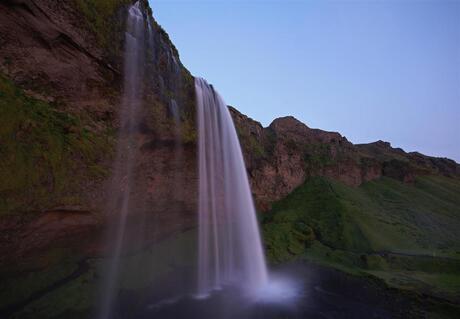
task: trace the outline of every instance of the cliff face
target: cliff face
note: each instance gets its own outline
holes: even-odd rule
[[[107,193],[119,125],[119,111],[121,102],[124,34],[128,4],[133,1],[117,0],[98,1],[80,0],[10,0],[0,2],[0,127],[0,224],[2,260],[23,256],[68,238],[91,238],[105,222]],[[146,22],[144,38],[150,44],[144,53],[143,104],[138,137],[140,153],[134,168],[136,183],[132,196],[138,207],[164,225],[150,233],[157,238],[191,226],[195,221],[196,181],[194,138],[194,93],[193,78],[180,62],[177,51],[162,28],[153,20],[147,2],[142,3]],[[180,132],[176,129],[171,108],[173,101],[180,107],[175,111],[181,122]],[[84,250],[91,253],[99,251],[99,246],[82,244]],[[178,160],[176,145],[180,142],[183,146]]]
[[[430,157],[417,153],[407,153],[400,149],[394,148],[387,142],[378,141],[374,143],[354,145],[338,133],[309,128],[304,124],[292,117],[277,118],[267,128],[263,128],[261,124],[239,113],[236,109],[231,108],[240,137],[245,156],[254,195],[259,208],[265,210],[270,208],[271,203],[283,198],[311,177],[322,176],[339,181],[349,186],[356,187],[364,183],[384,176],[410,183],[418,176],[435,174],[458,178],[460,174],[460,166],[454,161],[447,159]]]
[[[85,254],[100,251],[92,237],[105,223],[106,186],[110,176],[119,125],[118,112],[121,101],[124,34],[127,8],[132,1],[124,0],[93,1],[87,0],[8,0],[0,3],[0,175],[0,255],[11,260],[12,255],[23,256],[68,238],[73,242],[78,238],[89,238],[84,246]],[[134,200],[154,221],[149,232],[155,238],[191,227],[195,224],[197,189],[194,96],[193,78],[181,63],[176,49],[164,31],[153,19],[147,2],[143,1],[147,32],[152,44],[145,52],[142,120],[139,130],[140,155],[135,165],[136,185],[132,195]],[[385,175],[409,183],[418,175],[439,174],[456,177],[460,175],[459,165],[450,160],[433,158],[392,148],[388,143],[378,142],[365,145],[354,145],[338,133],[312,129],[292,117],[278,118],[266,128],[231,108],[243,149],[255,200],[260,210],[267,210],[273,202],[283,198],[311,177],[318,176],[328,177],[354,187]],[[171,106],[174,100],[179,106],[180,131],[176,127]]]

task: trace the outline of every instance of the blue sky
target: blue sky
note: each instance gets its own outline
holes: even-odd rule
[[[370,1],[230,0],[181,0],[150,0],[155,18],[164,27],[179,50],[182,62],[194,75],[204,77],[215,86],[227,102],[266,126],[276,117],[292,115],[311,127],[340,132],[354,143],[370,142],[382,139],[408,151],[416,150],[429,155],[453,158],[460,163],[460,0],[448,1],[439,0],[427,1],[405,0]]]

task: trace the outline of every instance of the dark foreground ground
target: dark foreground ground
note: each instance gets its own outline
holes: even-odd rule
[[[195,299],[194,294],[196,272],[192,238],[195,234],[191,233],[177,238],[171,243],[159,246],[147,253],[124,258],[123,277],[113,319],[145,319],[150,318],[173,319],[246,319],[335,318],[416,318],[438,319],[460,318],[460,306],[450,301],[419,292],[389,286],[386,282],[370,275],[353,275],[309,261],[298,261],[284,264],[272,270],[271,276],[276,284],[283,284],[281,288],[270,294],[268,300],[252,302],[238,291],[229,287],[215,292],[207,299]],[[0,319],[12,318],[17,319],[82,319],[86,318],[97,319],[101,282],[107,266],[96,260],[85,260],[65,272],[62,265],[46,274],[32,272],[9,278],[3,276],[0,281],[0,301],[4,306],[0,306]]]
[[[196,299],[193,295],[193,280],[195,271],[192,267],[175,269],[170,275],[160,279],[142,293],[126,290],[121,291],[113,319],[145,319],[149,318],[176,319],[186,318],[191,319],[242,319],[341,318],[460,318],[458,305],[451,304],[422,295],[418,295],[387,287],[382,281],[366,277],[356,277],[334,269],[307,262],[298,262],[280,267],[273,272],[271,277],[282,278],[281,283],[288,283],[289,289],[284,288],[275,294],[271,294],[268,301],[249,302],[239,291],[228,287],[214,293],[208,299]],[[62,294],[52,291],[47,291],[22,305],[23,309],[18,308],[13,311],[0,312],[0,318],[97,318],[97,304],[90,309],[72,310],[60,312],[53,311],[43,312],[38,305],[52,309],[74,304],[80,299],[88,299],[88,291],[78,289],[78,293],[70,295]],[[56,293],[60,294],[59,299],[51,297]],[[71,281],[63,285],[73,285]]]
[[[173,280],[166,280],[161,286],[164,292],[170,290],[170,293],[158,293],[153,295],[148,302],[134,307],[136,301],[127,296],[119,303],[120,307],[117,311],[117,318],[155,318],[174,319],[187,318],[228,319],[239,318],[244,319],[333,318],[454,318],[459,314],[454,312],[450,314],[432,313],[430,302],[425,302],[428,308],[424,309],[420,302],[412,296],[403,295],[397,290],[387,288],[382,284],[366,278],[354,277],[333,269],[307,263],[297,263],[279,269],[275,272],[276,276],[289,279],[293,285],[292,290],[273,296],[268,302],[262,301],[250,304],[239,292],[229,288],[216,292],[207,299],[195,299],[192,294],[174,294],[175,288],[187,286],[187,281],[184,277],[178,276]]]

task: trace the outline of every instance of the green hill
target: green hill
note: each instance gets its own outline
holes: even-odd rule
[[[369,182],[355,188],[347,186],[339,182],[319,177],[310,179],[284,199],[274,204],[272,210],[263,217],[263,228],[268,258],[275,263],[298,258],[302,258],[329,265],[354,274],[376,277],[382,280],[390,287],[397,288],[442,299],[452,303],[459,303],[460,296],[460,180],[441,176],[425,176],[416,178],[414,182],[409,184],[385,177]]]

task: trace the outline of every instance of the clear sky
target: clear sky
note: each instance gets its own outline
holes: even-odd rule
[[[266,126],[276,117],[292,115],[311,127],[340,132],[354,143],[372,142],[380,139],[390,141],[394,147],[401,147],[407,151],[416,150],[429,155],[453,158],[460,163],[460,0],[447,1],[443,0],[422,1],[412,0],[362,1],[240,0],[150,0],[155,18],[164,27],[179,50],[182,62],[194,75],[203,77],[213,84],[228,103]]]

